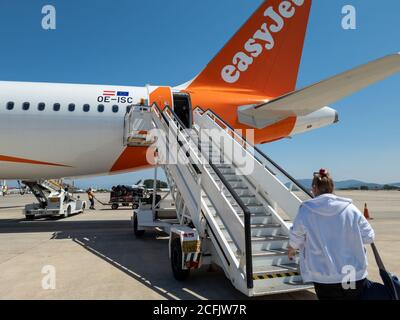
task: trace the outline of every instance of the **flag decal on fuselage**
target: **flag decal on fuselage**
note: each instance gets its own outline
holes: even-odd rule
[[[130,104],[133,103],[133,99],[129,91],[125,91],[107,90],[103,90],[101,95],[97,96],[97,101],[100,103],[117,103],[121,104],[128,103]]]

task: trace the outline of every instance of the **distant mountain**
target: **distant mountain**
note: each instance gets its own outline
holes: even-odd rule
[[[359,188],[363,186],[365,186],[369,188],[370,189],[382,189],[383,187],[383,185],[375,183],[370,183],[357,180],[344,180],[346,181],[341,181],[335,182],[335,185],[337,189],[355,188]]]
[[[358,189],[361,187],[367,187],[370,189],[383,189],[384,185],[383,184],[371,183],[366,182],[358,180],[347,180],[343,181],[335,181],[335,185],[336,189]],[[298,180],[305,188],[310,189],[312,183],[312,179],[302,179]],[[393,184],[389,184],[391,185],[400,187],[400,183],[395,183]]]

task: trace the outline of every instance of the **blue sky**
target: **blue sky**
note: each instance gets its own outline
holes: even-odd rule
[[[107,1],[101,0],[69,1],[2,0],[0,4],[0,36],[2,43],[0,57],[0,80],[36,81],[128,85],[142,85],[149,84],[176,85],[189,80],[201,70],[260,4],[261,0],[185,0]],[[340,112],[340,124],[285,140],[262,146],[263,150],[299,179],[309,177],[313,171],[322,167],[329,168],[337,180],[354,179],[384,183],[400,181],[399,159],[400,117],[400,74],[331,105]],[[314,0],[298,82],[299,88],[387,54],[400,51],[400,2],[396,0],[367,1],[363,0]],[[140,177],[152,177],[151,170],[117,177],[103,177],[82,181],[89,184],[135,183]],[[46,31],[41,28],[41,8],[47,4],[55,5],[57,12],[57,30]],[[342,6],[352,4],[357,9],[357,29],[344,31],[341,27]]]

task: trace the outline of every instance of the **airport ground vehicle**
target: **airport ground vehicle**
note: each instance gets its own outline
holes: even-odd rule
[[[23,212],[27,220],[32,220],[36,218],[47,216],[56,216],[67,217],[74,214],[83,213],[86,207],[86,202],[76,198],[70,193],[60,184],[51,180],[41,180],[37,181],[22,181],[33,193],[38,201],[38,203],[28,204],[24,208]]]
[[[304,290],[313,286],[302,282],[297,256],[292,262],[287,255],[288,238],[290,221],[294,219],[303,200],[311,196],[308,191],[267,156],[240,136],[220,118],[210,110],[204,111],[197,107],[193,113],[193,125],[189,131],[177,114],[167,106],[163,111],[154,103],[144,118],[151,116],[151,121],[147,123],[150,137],[152,127],[157,129],[154,136],[143,139],[142,143],[157,142],[153,146],[157,151],[157,163],[165,172],[170,188],[170,193],[161,197],[155,189],[151,201],[142,202],[131,218],[134,234],[140,238],[146,230],[161,229],[170,235],[169,250],[172,271],[176,280],[185,280],[191,271],[205,265],[216,264],[221,267],[227,277],[238,290],[248,296],[255,296]],[[145,128],[142,122],[140,127],[125,126],[133,131],[126,132],[127,144],[140,144],[137,128],[143,133]],[[165,161],[176,146],[177,158],[185,161],[171,162]],[[146,112],[133,107],[130,112],[137,113],[135,117]]]

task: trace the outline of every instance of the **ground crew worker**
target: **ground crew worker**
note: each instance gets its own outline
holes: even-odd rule
[[[90,200],[90,208],[91,210],[95,210],[94,203],[94,194],[91,188],[90,187],[87,191],[89,202]]]
[[[371,244],[374,240],[374,231],[368,221],[352,202],[353,200],[339,197],[334,194],[334,182],[327,170],[323,169],[313,175],[312,190],[315,198],[304,202],[300,207],[299,212],[293,223],[290,233],[289,250],[288,255],[291,260],[300,249],[300,271],[305,282],[314,283],[316,294],[320,300],[351,300],[360,299],[364,291],[368,287],[367,272],[367,259],[364,244]]]

